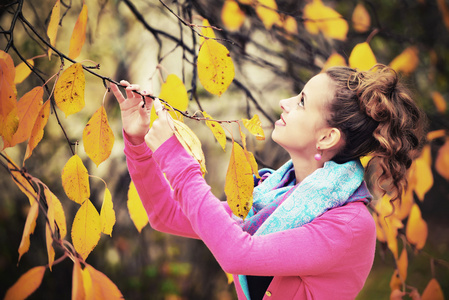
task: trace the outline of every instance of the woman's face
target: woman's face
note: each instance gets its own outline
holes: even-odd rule
[[[302,155],[313,159],[313,155],[317,153],[317,143],[325,129],[329,128],[326,120],[329,113],[327,107],[328,103],[332,100],[335,90],[332,80],[327,74],[322,73],[315,76],[309,80],[300,94],[291,98],[281,100],[280,105],[283,111],[279,120],[275,122],[275,128],[272,134],[273,140],[285,149],[292,155]]]

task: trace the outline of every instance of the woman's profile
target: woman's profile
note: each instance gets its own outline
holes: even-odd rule
[[[365,171],[359,159],[369,154],[380,171],[374,183],[392,196],[392,201],[400,201],[400,196],[406,184],[406,172],[421,146],[423,135],[423,115],[392,69],[381,64],[368,71],[360,71],[346,67],[333,67],[311,78],[300,94],[279,102],[282,112],[279,120],[275,122],[271,138],[289,153],[291,159],[277,170],[261,169],[261,180],[255,180],[253,207],[245,220],[233,216],[229,206],[215,197],[203,177],[198,163],[186,152],[173,133],[171,120],[158,99],[153,102],[150,96],[143,107],[142,96],[136,93],[140,87],[121,81],[126,88],[125,98],[114,84],[112,89],[120,105],[125,143],[125,151],[129,172],[148,215],[152,228],[163,232],[203,240],[225,272],[233,273],[238,299],[354,299],[362,288],[373,264],[376,240],[374,221],[367,207],[372,198],[364,179]],[[160,116],[149,129],[151,108]]]

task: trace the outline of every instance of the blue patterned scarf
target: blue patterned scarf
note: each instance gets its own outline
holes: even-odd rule
[[[325,162],[324,166],[316,170],[297,185],[292,161],[291,160],[275,171],[263,168],[260,172],[264,180],[254,188],[252,209],[244,221],[240,220],[240,224],[244,230],[253,235],[262,235],[299,227],[310,222],[330,209],[342,206],[350,202],[359,201],[369,202],[372,198],[363,180],[364,172],[363,167],[359,161],[352,161],[342,164],[338,164],[332,161]],[[248,300],[250,299],[245,275],[239,275],[240,284]]]

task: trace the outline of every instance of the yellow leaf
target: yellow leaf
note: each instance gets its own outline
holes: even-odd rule
[[[52,10],[52,11],[49,23],[47,30],[47,35],[49,38],[51,46],[55,46],[57,33],[58,32],[60,17],[60,0],[57,0]],[[50,61],[51,59],[52,50],[50,47],[48,50],[48,55]]]
[[[45,266],[39,266],[31,269],[21,276],[18,280],[14,285],[10,287],[6,293],[4,300],[20,300],[28,298],[40,285],[41,283],[46,269]]]
[[[366,168],[369,162],[373,157],[369,155],[367,155],[365,156],[360,158],[360,160],[364,168]]]
[[[203,176],[207,172],[205,163],[205,159],[204,154],[202,150],[201,143],[197,136],[195,134],[188,126],[181,122],[177,120],[173,120],[174,122],[175,131],[174,132],[179,141],[190,155],[197,160],[200,165]]]
[[[419,63],[418,52],[419,52],[417,47],[413,46],[407,48],[400,54],[396,57],[393,60],[390,64],[390,67],[399,72],[403,72],[405,74],[409,74],[413,72],[415,70]]]
[[[430,141],[443,137],[446,135],[446,130],[444,129],[440,129],[442,130],[437,130],[429,132],[427,135],[427,140]]]
[[[239,3],[246,5],[252,5],[256,1],[258,0],[238,0]]]
[[[280,21],[280,16],[278,12],[277,13],[278,8],[276,3],[275,0],[258,0],[256,6],[256,13],[258,16],[262,21],[266,29],[269,30],[273,27],[272,26]]]
[[[79,204],[81,204],[90,197],[90,190],[88,172],[79,156],[75,154],[68,160],[64,167],[62,171],[62,183],[64,190],[69,198]]]
[[[21,83],[24,80],[28,77],[31,72],[31,69],[24,63],[26,62],[23,62],[21,63],[15,67],[15,74],[14,83],[17,84]],[[27,62],[29,65],[34,66],[34,60],[32,59],[28,59]]]
[[[363,33],[364,32],[368,31],[371,25],[371,21],[370,16],[368,12],[363,4],[359,3],[355,8],[352,15],[352,20],[353,26],[355,31]]]
[[[445,300],[444,295],[442,290],[438,282],[435,278],[432,278],[429,282],[422,294],[421,300]]]
[[[85,82],[85,78],[82,67],[81,63],[77,63],[72,65],[64,71],[56,83],[55,90],[54,94],[55,102],[59,108],[65,113],[66,117],[70,115],[78,112],[84,107],[85,103],[84,98]]]
[[[86,28],[88,15],[87,6],[85,3],[83,6],[76,23],[70,40],[69,54],[68,57],[72,59],[76,59],[79,55],[84,44],[86,35]]]
[[[291,16],[286,16],[284,19],[283,23],[283,27],[286,32],[287,33],[291,35],[297,35],[298,33],[298,26],[297,22],[295,18]]]
[[[108,188],[105,188],[105,190],[103,202],[100,213],[101,225],[102,232],[111,236],[112,236],[112,231],[116,221],[115,210],[114,212],[113,206],[112,197],[110,192]]]
[[[47,254],[49,262],[49,267],[50,271],[52,270],[52,266],[54,261],[55,253],[54,249],[52,245],[53,243],[53,239],[52,232],[55,232],[55,210],[53,202],[54,202],[53,198],[56,198],[53,193],[52,194],[50,190],[44,188],[44,193],[47,204],[48,209],[47,210],[47,216],[48,222],[46,225],[46,238]]]
[[[243,24],[245,19],[245,15],[241,9],[240,8],[237,2],[233,0],[226,0],[224,3],[221,14],[221,18],[223,23],[228,30],[233,31],[238,31],[241,27]]]
[[[37,195],[33,187],[27,179],[23,177],[21,173],[17,171],[14,171],[11,169],[16,168],[18,169],[18,167],[14,165],[14,167],[9,164],[8,165],[11,170],[11,175],[14,176],[13,180],[17,185],[22,192],[28,197],[31,206],[36,201]],[[17,180],[18,182],[15,181]]]
[[[435,161],[435,168],[438,173],[444,178],[449,181],[449,138],[446,138],[446,139],[445,143],[441,146],[439,150]]]
[[[81,256],[85,260],[90,253],[96,246],[101,236],[101,224],[100,217],[96,209],[90,200],[87,199],[82,205],[79,209],[75,216],[72,226],[71,235],[73,245],[75,249]]]
[[[3,137],[4,143],[10,143],[18,127],[19,123],[16,98],[16,88],[14,82],[15,74],[15,70],[13,61],[9,54],[1,50],[0,51],[0,121],[0,136]]]
[[[41,108],[36,119],[31,132],[27,146],[24,161],[30,157],[33,151],[40,141],[42,140],[44,132],[44,128],[47,123],[49,117],[50,111],[50,106],[51,102],[49,99]]]
[[[128,196],[127,205],[130,216],[135,226],[140,233],[145,226],[149,223],[147,213],[141,201],[133,182],[131,181],[128,192]]]
[[[412,207],[414,203],[414,193],[413,195],[414,186],[410,186],[412,185],[410,183],[406,190],[404,190],[401,198],[401,202],[400,205],[398,201],[395,202],[395,214],[400,220],[404,220],[410,213]]]
[[[437,2],[438,6],[443,18],[444,23],[448,31],[449,29],[449,9],[445,1],[446,0],[437,0]]]
[[[377,62],[376,58],[369,45],[367,42],[363,42],[356,45],[353,49],[350,55],[349,60],[349,64],[351,68],[357,68],[360,70],[364,71],[368,70],[376,64]]]
[[[95,297],[94,292],[92,279],[89,271],[86,266],[85,268],[81,270],[82,279],[83,285],[84,290],[85,300],[95,300]]]
[[[246,157],[247,161],[250,165],[254,176],[256,176],[256,178],[260,178],[258,171],[258,168],[257,163],[252,153],[247,150],[246,143],[246,136],[242,131],[240,127],[239,128],[239,132],[241,137],[243,148],[244,153]]]
[[[233,145],[231,157],[226,176],[225,192],[229,206],[234,214],[244,219],[247,215],[252,205],[252,196],[254,185],[251,167],[247,160],[247,158],[241,146],[234,142]]]
[[[348,26],[347,21],[343,19],[341,15],[330,7],[324,5],[321,0],[313,0],[312,2],[307,4],[304,8],[304,12],[303,17],[305,20],[304,25],[307,31],[312,34],[317,34],[321,31],[326,37],[341,40],[346,40],[346,36],[348,31]]]
[[[106,112],[102,105],[92,116],[86,125],[83,131],[83,136],[84,148],[86,153],[92,160],[97,166],[97,167],[110,156],[114,142],[114,136],[112,130],[109,125]]]
[[[334,52],[328,58],[324,64],[323,68],[322,68],[321,72],[323,72],[329,68],[331,67],[338,66],[347,66],[345,58],[339,54]]]
[[[220,95],[227,90],[235,75],[234,70],[234,66],[231,58],[229,52],[226,47],[214,40],[207,40],[201,45],[198,56],[198,76],[201,83],[207,91],[215,95]]]
[[[432,92],[432,99],[436,108],[439,113],[443,114],[445,113],[447,108],[447,104],[443,96],[438,92]]]
[[[430,190],[433,185],[434,182],[431,167],[428,162],[426,162],[425,158],[421,157],[419,157],[419,158],[415,160],[416,168],[415,172],[420,175],[416,177],[417,181],[415,187],[415,192],[419,199],[419,200],[423,201],[424,199],[425,194]]]
[[[54,209],[54,218],[59,230],[60,239],[64,239],[67,233],[66,217],[61,203],[59,199],[50,191],[47,192],[52,194],[52,201]]]
[[[206,121],[206,124],[213,134],[223,149],[224,150],[225,150],[226,144],[226,134],[223,128],[220,123],[213,121]],[[205,118],[208,119],[213,119],[210,115],[203,111],[202,113]]]
[[[408,262],[407,253],[405,248],[404,247],[399,258],[396,262],[397,266],[391,279],[390,283],[390,287],[392,291],[396,289],[401,290],[402,288],[403,283],[405,283],[407,276],[407,272]]]
[[[92,279],[92,284],[94,299],[112,299],[110,300],[119,299],[123,299],[123,296],[120,291],[114,283],[105,275],[88,264],[86,264],[86,270],[90,273],[91,281]]]
[[[390,203],[391,198],[387,195],[384,195],[381,199],[376,205],[376,210],[381,215],[377,216],[376,214],[373,215],[375,220],[376,226],[376,235],[378,240],[382,242],[387,242],[387,246],[391,251],[396,259],[398,259],[398,254],[397,235],[398,229],[403,227],[403,224],[399,218],[395,215],[391,215],[393,209]]]
[[[415,245],[417,249],[422,249],[426,242],[428,231],[427,227],[427,223],[423,220],[421,216],[421,212],[417,204],[413,204],[408,220],[406,228],[406,236],[409,242]]]
[[[13,137],[13,138],[8,146],[13,146],[26,140],[30,137],[32,130],[39,113],[42,106],[43,88],[40,86],[34,88],[23,96],[19,101],[17,105],[18,110],[19,122],[18,128]],[[5,146],[9,144],[5,142]]]
[[[231,284],[234,280],[233,279],[233,275],[229,273],[225,273],[228,281],[228,284]]]
[[[76,300],[80,300],[85,299],[85,294],[84,290],[83,277],[82,271],[80,263],[78,259],[74,259],[74,263],[72,275],[72,298],[70,299]]]
[[[265,140],[265,136],[261,125],[261,122],[257,114],[255,114],[251,120],[246,119],[242,119],[243,121],[244,126],[248,129],[249,132],[255,136],[257,140]]]
[[[216,36],[208,20],[207,19],[203,19],[202,24],[201,31],[200,42],[199,40],[200,45],[203,44],[204,41],[208,39],[216,39]]]
[[[24,229],[21,242],[19,246],[18,253],[19,251],[19,260],[18,258],[19,262],[22,256],[22,255],[28,251],[30,246],[30,235],[34,232],[36,224],[36,220],[39,212],[39,204],[36,200],[31,206],[30,210],[29,210]]]
[[[180,78],[174,74],[170,74],[162,85],[160,94],[158,98],[164,99],[169,105],[182,111],[186,111],[189,103],[187,92],[184,84]],[[170,115],[175,119],[182,121],[182,115],[178,112],[174,111],[170,111]],[[151,119],[150,127],[155,119],[159,118],[152,108],[150,117]]]

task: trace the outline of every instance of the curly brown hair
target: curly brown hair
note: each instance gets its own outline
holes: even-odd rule
[[[398,74],[388,66],[378,64],[368,71],[360,71],[347,67],[337,67],[329,68],[325,73],[335,82],[335,95],[329,106],[329,125],[339,129],[342,133],[344,145],[337,155],[332,158],[336,163],[341,163],[368,155],[373,156],[368,165],[367,170],[373,162],[380,167],[380,176],[376,179],[376,183],[384,193],[388,191],[391,195],[391,201],[400,200],[403,191],[407,185],[406,173],[423,144],[425,135],[425,116],[412,99],[408,90],[399,81]]]

